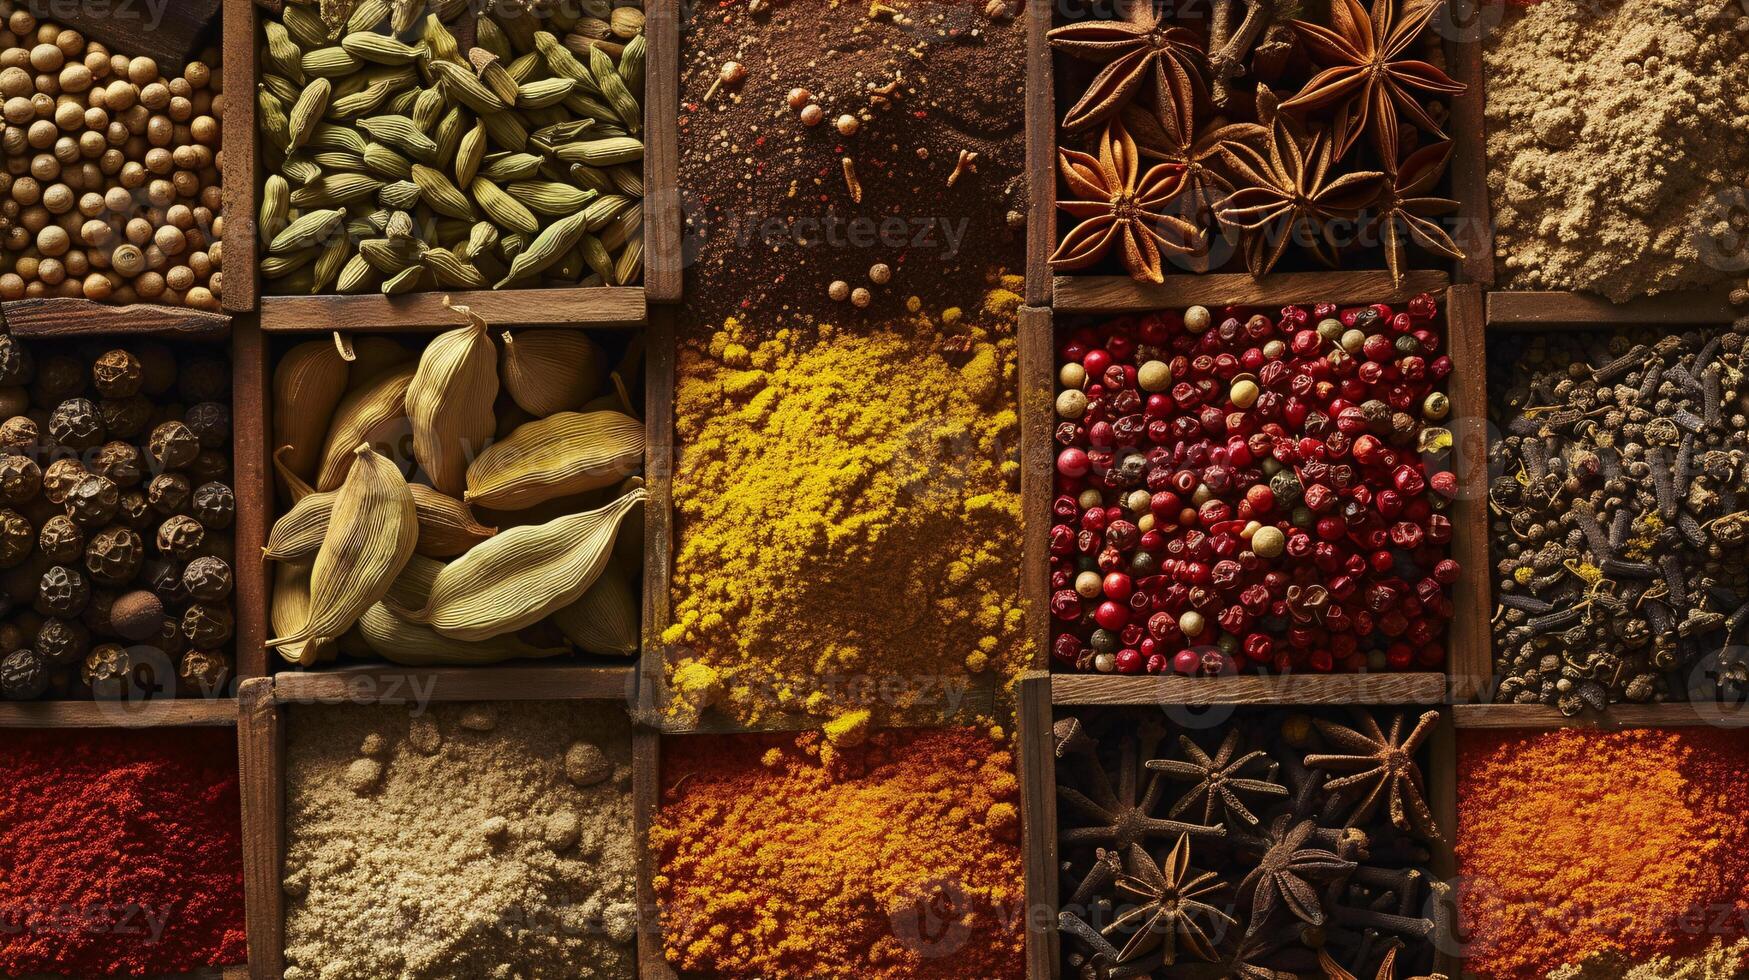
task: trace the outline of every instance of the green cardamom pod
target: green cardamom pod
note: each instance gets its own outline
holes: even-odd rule
[[[515,255],[511,262],[507,275],[495,287],[501,288],[515,281],[534,277],[560,259],[577,244],[584,232],[587,214],[585,210],[552,223],[540,232],[527,247]]]
[[[310,137],[325,113],[332,90],[332,84],[327,78],[323,77],[310,81],[288,114],[288,150],[294,151],[302,147]]]

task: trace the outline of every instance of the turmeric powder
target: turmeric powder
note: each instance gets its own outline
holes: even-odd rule
[[[673,487],[678,542],[672,587],[673,622],[664,632],[673,715],[696,714],[714,705],[743,724],[757,724],[783,712],[825,717],[871,708],[882,725],[933,714],[971,686],[999,687],[1025,667],[1030,655],[1018,596],[1021,559],[1015,318],[1019,295],[996,287],[978,311],[947,310],[935,318],[918,314],[857,334],[824,326],[780,330],[768,336],[732,318],[706,340],[687,342],[679,352],[676,407],[677,467]]]
[[[1470,939],[1465,969],[1492,980],[1543,977],[1565,964],[1587,976],[1613,975],[1604,964],[1642,965],[1658,957],[1685,957],[1702,953],[1717,939],[1731,945],[1710,955],[1729,967],[1698,976],[1740,976],[1749,894],[1749,831],[1740,816],[1749,809],[1749,789],[1740,776],[1749,765],[1749,749],[1738,732],[1699,729],[1637,730],[1614,732],[1567,729],[1540,733],[1480,733],[1464,738],[1459,759],[1459,824],[1456,849],[1460,864],[1462,918]]]
[[[1019,848],[1018,787],[1001,734],[961,728],[873,732],[859,747],[835,750],[822,735],[679,736],[664,740],[661,805],[649,843],[659,862],[653,882],[661,910],[665,957],[682,974],[774,980],[851,977],[861,980],[1018,980],[1023,974],[1025,896]]]

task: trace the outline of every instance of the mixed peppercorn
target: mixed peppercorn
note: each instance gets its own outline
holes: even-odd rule
[[[1441,385],[1453,366],[1442,353],[1437,304],[1424,293],[1402,307],[1314,305],[1283,308],[1276,317],[1231,308],[1218,315],[1203,307],[1120,319],[1059,335],[1055,495],[1050,543],[1054,659],[1060,669],[1132,674],[1440,669],[1444,663],[1443,626],[1454,615],[1449,590],[1460,568],[1448,555],[1457,480],[1446,464],[1452,437],[1440,424],[1451,410]]]

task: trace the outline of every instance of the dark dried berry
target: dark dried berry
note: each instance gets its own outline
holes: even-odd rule
[[[0,386],[12,386],[27,385],[32,381],[34,365],[32,357],[27,347],[9,334],[0,333]]]
[[[106,426],[96,404],[86,398],[72,398],[60,403],[49,416],[47,428],[51,437],[57,444],[75,450],[91,449],[101,444],[105,438]]]
[[[189,403],[224,400],[230,392],[230,367],[225,361],[215,358],[198,358],[184,364],[180,377],[179,392],[182,398]]]
[[[231,477],[231,463],[229,454],[214,450],[202,450],[186,470],[190,478],[196,484],[212,482],[229,482]]]
[[[163,473],[153,478],[148,488],[148,499],[153,509],[164,516],[186,513],[191,497],[191,486],[187,477],[177,473]]]
[[[153,560],[144,566],[144,581],[166,606],[176,606],[188,601],[190,597],[181,568],[178,564],[163,560]]]
[[[77,616],[83,611],[90,597],[91,589],[83,575],[73,568],[61,564],[48,569],[42,576],[39,584],[36,605],[37,610],[45,615],[57,615],[65,617]]]
[[[138,448],[126,442],[115,440],[107,443],[99,450],[90,468],[93,472],[110,480],[119,487],[126,488],[137,484],[142,480],[141,457]]]
[[[179,618],[172,615],[163,618],[159,632],[155,636],[143,641],[151,644],[174,662],[189,646],[181,631]]]
[[[185,423],[177,419],[160,423],[152,431],[148,441],[147,449],[155,469],[162,471],[183,469],[193,462],[200,451],[199,441]]]
[[[118,504],[117,521],[136,530],[144,529],[154,518],[145,493],[137,488],[121,492]]]
[[[33,400],[40,404],[56,404],[79,395],[86,390],[88,375],[80,361],[70,356],[62,354],[51,354],[43,359],[39,365],[30,393]]]
[[[114,591],[95,587],[86,608],[79,618],[80,622],[95,635],[111,635],[113,631],[110,620],[110,613],[117,596]]]
[[[195,490],[192,503],[194,516],[207,528],[217,530],[230,526],[235,516],[236,502],[232,489],[223,483],[209,482],[202,485]]]
[[[182,572],[182,583],[189,596],[197,601],[211,603],[221,602],[229,596],[233,587],[233,574],[229,564],[222,559],[212,556],[204,556],[193,559]]]
[[[42,487],[44,495],[50,502],[59,505],[64,504],[68,494],[75,485],[88,474],[81,462],[73,458],[63,458],[51,462],[44,471],[42,479]]]
[[[132,349],[141,362],[143,377],[142,390],[144,394],[154,397],[164,396],[176,383],[178,362],[176,353],[168,344],[152,341],[140,341]]]
[[[232,670],[229,658],[223,652],[194,649],[184,654],[178,669],[178,678],[187,692],[195,692],[204,697],[215,697],[223,692],[230,679]]]
[[[190,407],[185,416],[185,422],[196,435],[203,447],[209,449],[223,449],[229,446],[231,439],[231,414],[228,406],[218,402],[201,402]]]
[[[87,654],[81,667],[81,679],[100,697],[114,698],[124,692],[130,684],[133,667],[133,661],[126,648],[118,644],[109,643],[97,646]]]
[[[51,666],[65,666],[76,662],[88,651],[90,644],[90,632],[80,621],[48,616],[39,628],[34,643],[34,649]]]
[[[40,656],[30,649],[22,649],[13,652],[0,661],[0,695],[9,700],[32,700],[42,696],[49,688],[49,674],[46,664]]]
[[[133,641],[143,641],[153,638],[161,632],[165,617],[165,606],[158,596],[149,591],[137,590],[122,595],[115,599],[110,611],[109,619],[110,629],[116,634]]]
[[[29,557],[35,537],[35,532],[28,519],[12,509],[2,509],[0,513],[0,568],[9,568],[17,565]]]
[[[35,498],[41,489],[42,472],[37,463],[28,456],[9,453],[0,457],[0,502],[10,505],[21,505]]]
[[[39,427],[33,419],[27,416],[20,415],[7,419],[4,423],[0,423],[0,448],[21,451],[29,451],[35,447],[40,437]]]
[[[101,400],[97,405],[105,427],[111,437],[122,439],[136,439],[150,427],[155,408],[145,396],[134,396],[129,398]]]
[[[91,528],[100,527],[111,522],[116,515],[119,505],[119,491],[115,484],[103,477],[91,473],[80,479],[67,495],[64,505],[68,516],[83,527]]]
[[[125,398],[139,393],[143,380],[143,368],[141,362],[132,354],[125,350],[113,349],[100,356],[93,364],[93,380],[98,391],[104,398]]]
[[[233,632],[234,618],[230,609],[222,604],[192,603],[184,612],[181,621],[181,633],[191,647],[201,649],[217,649],[230,640]]]
[[[38,535],[38,548],[47,559],[58,564],[75,562],[85,552],[85,532],[68,516],[61,514],[52,517],[44,523]]]
[[[111,526],[100,531],[92,537],[85,550],[85,565],[93,580],[102,584],[118,586],[128,584],[138,573],[144,558],[144,545],[139,535],[131,529],[119,526]]]
[[[198,554],[205,539],[205,529],[199,521],[186,515],[176,515],[169,518],[160,525],[156,537],[157,548],[161,554],[179,561],[187,561]]]

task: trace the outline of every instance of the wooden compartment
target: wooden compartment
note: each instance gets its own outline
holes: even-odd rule
[[[1447,286],[1444,273],[1415,273],[1403,286],[1420,283],[1439,296],[1447,336],[1443,350],[1457,365],[1445,384],[1452,408],[1447,424],[1454,436],[1454,463],[1461,488],[1450,513],[1455,527],[1450,553],[1466,570],[1453,590],[1455,613],[1447,628],[1448,663],[1443,673],[1315,674],[1203,678],[1051,673],[1051,687],[1060,697],[1088,698],[1090,703],[1127,703],[1150,698],[1159,702],[1254,703],[1436,702],[1445,700],[1448,680],[1455,698],[1465,701],[1491,674],[1488,627],[1487,531],[1486,388],[1481,291],[1474,285]],[[1021,359],[1020,370],[1025,558],[1022,587],[1040,670],[1050,670],[1049,555],[1049,506],[1054,494],[1053,404],[1056,390],[1056,346],[1052,311],[1025,307],[1021,314]],[[1343,305],[1401,301],[1414,294],[1401,292],[1384,273],[1336,273],[1330,285],[1348,284],[1349,292],[1279,292],[1253,302],[1267,309],[1314,301],[1340,301]],[[1154,296],[1128,290],[1122,302],[1098,309],[1099,318],[1182,306],[1152,301]]]
[[[238,698],[248,942],[252,953],[248,975],[255,980],[277,980],[284,975],[285,903],[282,885],[286,839],[286,735],[291,709],[301,704],[379,705],[437,701],[515,701],[620,703],[631,710],[637,671],[628,666],[580,668],[559,673],[538,668],[523,670],[464,669],[415,671],[402,669],[343,671],[253,679],[244,683]],[[657,791],[657,735],[634,726],[632,737],[633,780],[632,801],[639,905],[638,956],[641,971],[647,961],[655,904],[648,896],[645,840]]]
[[[642,283],[636,286],[447,291],[455,303],[471,305],[495,323],[510,326],[581,324],[604,326],[642,324],[647,301],[673,303],[680,299],[681,244],[680,213],[675,183],[678,148],[678,6],[676,0],[646,0],[647,62],[643,107],[646,112],[643,213],[645,253]],[[388,297],[379,292],[357,295],[278,296],[266,294],[259,270],[258,204],[262,177],[254,97],[228,104],[224,143],[224,202],[228,216],[223,243],[230,272],[222,300],[226,311],[259,311],[262,330],[324,330],[333,328],[422,329],[449,325],[453,321],[442,305],[443,290]],[[261,8],[250,0],[223,0],[223,55],[237,92],[252,93],[258,73],[257,34]]]

